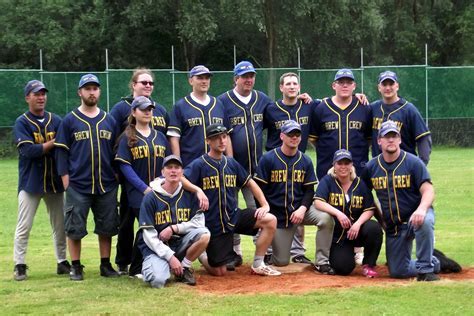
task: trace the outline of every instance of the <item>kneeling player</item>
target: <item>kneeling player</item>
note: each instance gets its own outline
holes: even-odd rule
[[[207,261],[204,257],[202,262],[207,271],[212,275],[221,276],[226,274],[226,264],[232,261],[235,257],[233,249],[233,232],[248,235],[255,235],[260,228],[260,235],[256,242],[256,249],[253,263],[251,268],[254,274],[275,276],[282,274],[264,263],[265,251],[271,243],[276,227],[276,217],[269,213],[269,206],[261,190],[245,169],[235,159],[224,156],[228,140],[227,129],[221,124],[211,124],[206,129],[206,141],[209,152],[194,160],[185,170],[185,177],[194,184],[202,188],[209,199],[209,210],[205,212],[206,224],[212,234],[207,250]],[[237,209],[236,190],[245,186],[249,189],[261,206],[260,208],[243,210]]]
[[[170,270],[175,274],[176,280],[189,285],[195,285],[196,283],[191,266],[193,261],[199,257],[205,250],[208,244],[210,236],[209,230],[204,226],[205,222],[203,212],[197,211],[199,203],[196,197],[190,192],[183,190],[181,182],[183,171],[181,159],[173,154],[164,158],[162,172],[164,179],[159,178],[149,184],[153,191],[144,197],[140,210],[139,219],[141,233],[139,239],[139,246],[144,258],[142,269],[143,280],[156,288],[162,288],[170,277]]]
[[[290,250],[297,225],[314,225],[318,227],[318,231],[316,235],[316,262],[315,267],[318,272],[325,274],[335,274],[329,263],[329,252],[334,224],[333,219],[327,214],[310,207],[313,197],[316,178],[313,165],[310,157],[298,150],[302,137],[301,125],[290,119],[281,127],[280,138],[282,142],[281,146],[268,152],[260,159],[257,169],[256,181],[260,184],[271,206],[271,211],[277,218],[277,229],[272,244],[272,251],[271,262],[278,266],[285,266],[289,264],[290,258]]]
[[[354,247],[364,247],[363,268],[363,275],[372,278],[378,275],[375,269],[377,259],[381,248],[383,237],[382,230],[378,222],[370,220],[374,214],[375,206],[371,192],[364,183],[357,175],[352,161],[352,155],[347,149],[339,149],[333,156],[333,166],[321,180],[316,191],[314,204],[316,208],[333,216],[336,224],[334,230],[330,255],[330,262],[336,273],[340,275],[349,275],[355,267]]]

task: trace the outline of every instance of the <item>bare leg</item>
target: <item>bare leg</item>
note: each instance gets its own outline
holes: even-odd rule
[[[186,252],[186,256],[185,256],[188,260],[192,262],[196,260],[206,249],[209,242],[210,236],[209,234],[204,234],[200,236],[200,238],[189,247]]]
[[[72,261],[79,260],[80,260],[81,252],[81,240],[73,240],[69,238],[67,238],[68,245],[70,256]]]
[[[256,241],[256,247],[255,256],[264,256],[273,239],[276,229],[276,225],[277,221],[275,216],[267,213],[262,219],[257,220],[256,225],[255,223],[256,228],[260,228],[260,235]]]
[[[108,236],[100,235],[98,235],[99,246],[100,256],[102,258],[110,258],[111,250],[111,243],[112,237]]]

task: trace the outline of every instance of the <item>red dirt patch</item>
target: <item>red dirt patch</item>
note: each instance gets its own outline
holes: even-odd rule
[[[389,284],[408,284],[415,279],[408,279],[402,280],[389,278],[387,267],[378,265],[377,270],[381,276],[374,279],[367,278],[362,275],[361,267],[357,267],[350,276],[329,276],[316,273],[308,266],[297,273],[284,273],[280,276],[274,277],[265,277],[250,274],[250,266],[244,265],[229,273],[224,277],[217,277],[211,276],[203,270],[196,271],[196,275],[197,284],[196,289],[201,292],[217,294],[243,294],[266,293],[292,294],[297,293],[303,293],[323,288],[345,288]],[[463,268],[462,273],[452,274],[440,274],[442,280],[474,280],[474,267]]]

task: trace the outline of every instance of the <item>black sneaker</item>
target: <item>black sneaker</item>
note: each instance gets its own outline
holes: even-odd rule
[[[236,254],[231,262],[228,262],[226,265],[227,271],[235,271],[235,268],[242,265],[243,261],[242,257],[241,256]]]
[[[440,262],[440,268],[441,272],[446,273],[458,273],[462,271],[462,267],[455,261],[452,259],[448,258],[445,254],[440,251],[436,249],[434,249],[433,254]]]
[[[121,275],[128,275],[129,273],[128,265],[119,265],[117,266],[118,268],[118,274]]]
[[[293,263],[299,263],[308,264],[312,265],[314,263],[311,260],[304,255],[298,255],[292,258],[292,260]]]
[[[114,269],[110,263],[105,263],[107,264],[101,264],[100,267],[100,275],[104,277],[119,277],[119,273]]]
[[[27,275],[26,271],[28,268],[26,264],[16,264],[14,268],[14,279],[17,281],[22,281],[26,279],[27,277]]]
[[[57,274],[60,275],[69,274],[71,270],[71,266],[69,262],[66,260],[63,261],[57,264]]]
[[[81,281],[84,279],[83,274],[84,273],[83,270],[84,266],[82,265],[72,265],[71,268],[69,275],[70,275],[70,280],[75,281]]]
[[[436,281],[440,280],[440,277],[434,273],[423,273],[425,274],[419,273],[417,277],[417,281],[425,281],[429,282],[432,281]]]
[[[314,265],[315,270],[320,273],[324,275],[335,275],[335,272],[332,267],[328,264],[323,264],[325,265]]]
[[[179,282],[185,283],[185,284],[193,286],[196,285],[196,281],[193,272],[194,271],[190,268],[185,267],[183,270],[183,274],[180,276],[176,276],[176,281]]]

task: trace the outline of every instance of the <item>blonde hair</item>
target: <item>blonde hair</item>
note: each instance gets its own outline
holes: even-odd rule
[[[350,172],[350,180],[352,181],[357,178],[357,176],[356,171],[354,166],[352,166]],[[331,167],[327,173],[329,175],[333,178],[337,178],[337,177],[334,166],[332,167]]]
[[[151,70],[147,68],[136,68],[133,73],[129,83],[129,87],[132,95],[133,95],[133,84],[137,82],[139,76],[143,74],[147,74],[151,76],[154,82],[155,80],[155,78]]]

